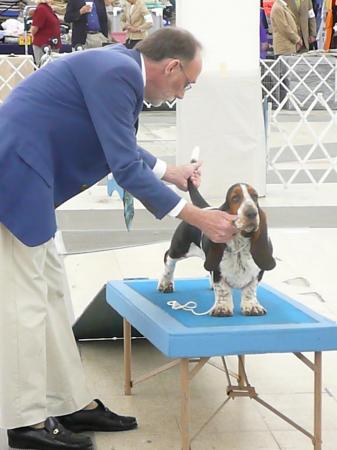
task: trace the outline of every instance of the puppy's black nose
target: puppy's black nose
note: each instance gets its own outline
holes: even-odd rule
[[[252,211],[248,211],[246,214],[246,217],[249,219],[255,219],[257,215],[257,211],[255,210],[250,210]]]

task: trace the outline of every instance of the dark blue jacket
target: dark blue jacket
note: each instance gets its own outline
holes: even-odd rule
[[[155,157],[137,145],[134,124],[142,108],[144,90],[139,51],[127,50],[122,44],[73,53],[65,56],[41,68],[21,83],[8,97],[0,109],[0,220],[18,239],[30,246],[38,245],[50,239],[56,231],[55,213],[54,208],[100,180],[111,171],[119,184],[137,198],[158,218],[165,216],[179,202],[180,197],[157,178],[151,170],[157,161]]]

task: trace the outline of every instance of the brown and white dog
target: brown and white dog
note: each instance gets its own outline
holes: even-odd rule
[[[241,289],[241,313],[245,315],[254,316],[266,314],[266,310],[258,301],[256,295],[257,284],[261,280],[264,271],[273,269],[276,264],[272,254],[272,245],[268,236],[266,218],[265,214],[258,205],[258,195],[254,188],[241,182],[230,187],[227,193],[225,202],[219,209],[238,216],[235,222],[238,232],[233,238],[225,244],[218,244],[211,241],[197,228],[184,222],[178,226],[173,236],[169,250],[165,254],[165,270],[158,284],[158,290],[164,293],[170,293],[174,291],[174,271],[177,261],[193,256],[201,256],[205,261],[204,266],[211,274],[215,297],[215,305],[210,314],[214,316],[232,316],[234,308],[231,288]],[[189,182],[189,192],[193,204],[202,208],[210,207],[193,184]]]

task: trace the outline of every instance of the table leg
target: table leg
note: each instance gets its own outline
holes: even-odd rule
[[[190,398],[189,375],[189,358],[182,358],[180,361],[181,387],[181,438],[182,450],[190,450],[189,424],[190,418],[189,402]]]
[[[239,375],[238,385],[242,388],[243,386],[244,388],[246,384],[245,375],[245,355],[239,355],[238,358],[238,377]]]
[[[315,352],[315,357],[314,380],[314,436],[315,440],[314,445],[314,450],[322,450],[322,352]]]
[[[123,319],[123,324],[124,346],[124,391],[125,395],[131,395],[131,385],[132,387],[131,378],[131,326],[129,322],[125,319]]]

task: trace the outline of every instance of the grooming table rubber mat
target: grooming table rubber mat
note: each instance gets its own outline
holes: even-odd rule
[[[233,317],[195,316],[189,312],[181,310],[172,310],[166,303],[171,300],[177,300],[180,304],[192,300],[198,303],[198,311],[206,311],[214,304],[214,295],[210,287],[208,278],[175,280],[175,292],[170,294],[159,293],[156,289],[157,280],[138,280],[112,281],[107,284],[106,296],[108,304],[168,357],[194,357],[227,355],[334,350],[337,349],[337,324],[284,295],[266,284],[260,283],[257,294],[259,300],[267,310],[266,316],[244,316],[240,314],[240,292],[234,290],[235,313]]]

